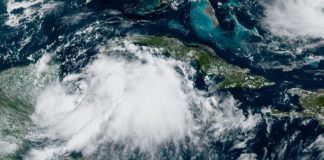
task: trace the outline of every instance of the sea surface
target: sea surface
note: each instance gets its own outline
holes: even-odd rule
[[[297,112],[303,110],[297,97],[288,95],[288,89],[297,88],[312,91],[324,88],[324,0],[226,0],[173,0],[168,1],[140,0],[0,0],[0,73],[15,68],[39,64],[41,59],[51,59],[57,68],[57,79],[52,83],[45,86],[30,109],[30,126],[22,143],[16,144],[11,143],[12,149],[7,149],[7,141],[0,139],[0,156],[16,159],[188,159],[292,159],[324,159],[324,131],[323,122],[311,117],[277,117],[268,113],[273,109],[285,112]],[[151,54],[160,51],[140,48],[130,42],[126,42],[124,48],[118,48],[118,41],[134,35],[147,35],[172,37],[187,43],[201,44],[212,48],[216,54],[230,64],[250,70],[252,74],[263,76],[275,84],[258,89],[241,88],[212,90],[214,91],[199,90],[196,86],[207,85],[204,81],[192,80],[196,75],[194,67],[178,60],[160,58]],[[174,69],[175,65],[184,73],[181,78]],[[137,57],[134,61],[128,61],[126,56]],[[108,44],[114,44],[115,48],[104,48]],[[70,82],[74,87],[69,86]]]

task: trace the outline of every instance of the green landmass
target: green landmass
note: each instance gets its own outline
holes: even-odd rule
[[[13,97],[8,97],[1,89],[0,91],[0,148],[4,147],[7,148],[1,151],[0,152],[0,158],[10,159],[18,148],[24,143],[24,137],[27,133],[27,127],[26,127],[29,123],[29,114],[31,113],[29,109],[32,106],[25,105],[27,104],[18,99]]]
[[[318,120],[323,126],[324,124],[324,90],[312,91],[308,91],[298,88],[293,88],[288,91],[289,94],[293,96],[295,95],[299,96],[299,104],[305,109],[301,112],[283,112],[276,110],[272,110],[272,114],[275,116],[280,117],[288,117],[293,116],[297,117],[314,118]]]
[[[5,147],[5,150],[0,150],[0,159],[16,159],[16,153],[21,151],[25,143],[26,143],[25,138],[29,131],[31,123],[30,116],[32,114],[36,99],[36,94],[48,83],[57,77],[58,75],[57,69],[55,65],[51,66],[47,71],[40,73],[37,70],[37,64],[29,64],[31,65],[11,68],[0,72],[0,148]]]
[[[150,47],[160,48],[168,54],[174,58],[184,61],[197,61],[201,69],[207,76],[212,77],[216,76],[221,78],[224,80],[221,82],[216,84],[217,89],[240,88],[251,88],[255,89],[260,88],[267,86],[273,85],[273,83],[261,76],[254,75],[250,73],[248,69],[243,69],[228,63],[219,57],[208,47],[197,44],[186,44],[176,39],[163,36],[144,36],[133,36],[129,38],[133,41],[133,43]]]
[[[312,91],[308,91],[297,88],[294,88],[289,91],[292,95],[298,95],[300,98],[299,102],[301,106],[305,109],[303,112],[304,115],[313,117],[317,119],[322,123],[324,124],[324,90]]]

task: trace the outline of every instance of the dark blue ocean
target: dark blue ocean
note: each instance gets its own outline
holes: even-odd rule
[[[1,0],[0,5],[0,72],[18,66],[24,66],[34,63],[45,53],[55,53],[54,61],[59,65],[59,75],[61,80],[67,75],[81,72],[98,54],[98,45],[104,45],[111,40],[133,34],[163,36],[176,38],[187,43],[197,43],[206,45],[213,49],[218,56],[233,65],[249,69],[251,73],[262,76],[275,83],[275,85],[256,89],[239,88],[235,89],[222,89],[217,92],[225,95],[230,94],[239,102],[237,106],[246,116],[250,114],[260,114],[261,119],[254,130],[255,138],[246,140],[246,146],[237,148],[233,147],[235,141],[243,139],[250,134],[237,131],[226,139],[209,141],[203,148],[190,148],[190,140],[182,145],[177,153],[172,152],[172,144],[169,145],[169,150],[160,150],[159,159],[182,159],[186,160],[197,159],[238,159],[242,153],[255,153],[255,159],[287,160],[306,159],[323,159],[323,147],[310,147],[324,132],[324,128],[319,121],[313,118],[297,117],[276,117],[264,112],[265,108],[276,109],[283,112],[302,111],[298,96],[286,96],[287,90],[297,87],[306,90],[314,91],[318,89],[324,88],[324,59],[309,60],[309,56],[318,57],[324,56],[324,45],[318,45],[304,49],[298,54],[294,54],[297,47],[315,44],[321,44],[321,37],[301,40],[292,40],[275,35],[263,25],[263,20],[266,16],[265,7],[256,0],[209,0],[209,4],[213,9],[219,24],[218,29],[196,29],[202,26],[207,26],[211,25],[204,16],[210,16],[208,11],[200,13],[200,8],[204,9],[205,1],[200,3],[183,0],[175,0],[172,7],[168,2],[160,4],[160,1],[150,0],[58,0]],[[31,147],[42,148],[42,142],[31,142],[26,144],[25,148],[16,153],[15,159],[23,159]],[[149,157],[136,150],[127,159],[149,159]],[[84,153],[80,150],[65,154],[72,159],[82,159]],[[195,81],[197,87],[206,85],[203,79]],[[114,159],[108,156],[97,159]],[[211,157],[212,153],[217,153],[218,157]]]

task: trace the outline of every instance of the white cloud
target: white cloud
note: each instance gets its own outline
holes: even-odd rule
[[[263,21],[263,25],[271,31],[274,35],[279,36],[285,37],[291,39],[316,38],[324,38],[324,28],[323,30],[324,22],[324,11],[323,13],[324,5],[324,0],[311,0],[313,1],[305,0],[275,0],[271,1],[263,0],[260,2],[265,8],[265,18]]]
[[[210,97],[204,96],[205,92],[200,92],[194,89],[193,83],[190,79],[196,71],[188,64],[169,58],[162,57],[158,49],[140,47],[130,43],[126,42],[124,47],[116,46],[107,53],[103,53],[87,66],[82,73],[68,76],[61,82],[57,82],[50,85],[42,92],[38,98],[35,112],[32,117],[34,123],[43,130],[45,134],[33,138],[46,137],[50,139],[43,149],[31,149],[26,159],[48,159],[63,156],[67,153],[74,151],[80,151],[86,156],[90,156],[98,152],[104,144],[120,144],[124,146],[125,152],[138,148],[140,151],[154,154],[161,145],[171,142],[177,146],[186,136],[192,137],[192,141],[197,145],[203,145],[203,141],[208,141],[208,136],[199,138],[200,130],[204,130],[207,123],[210,132],[215,140],[228,136],[227,133],[234,129],[238,129],[242,132],[253,129],[260,117],[251,115],[247,119],[240,110],[235,107],[236,103],[232,97],[222,98],[215,95]],[[193,110],[198,110],[197,117],[193,117]],[[183,74],[178,73],[180,69]],[[124,57],[124,52],[128,57]]]

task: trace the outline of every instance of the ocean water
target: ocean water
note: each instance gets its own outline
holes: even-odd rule
[[[288,95],[288,89],[297,87],[307,90],[315,90],[324,88],[323,17],[324,0],[315,0],[311,3],[306,0],[175,0],[160,5],[159,1],[140,0],[136,1],[126,0],[1,0],[0,5],[0,77],[4,77],[1,86],[7,86],[12,93],[27,99],[29,105],[21,104],[28,109],[15,115],[12,110],[4,109],[0,116],[4,123],[0,123],[2,127],[15,126],[20,134],[14,135],[0,129],[0,159],[4,157],[14,159],[191,159],[324,159],[324,129],[320,122],[314,118],[296,117],[275,117],[269,113],[271,109],[290,112],[302,110],[297,97]],[[276,84],[258,89],[237,88],[233,89],[205,89],[210,88],[203,78],[199,78],[196,67],[192,64],[164,56],[159,49],[139,46],[123,38],[135,35],[149,35],[173,37],[188,43],[197,43],[206,45],[213,49],[217,55],[230,64],[249,69],[251,73],[263,76]],[[3,96],[6,102],[5,106],[19,101],[10,96]],[[10,86],[11,82],[20,81],[22,85]],[[24,70],[19,69],[27,66],[31,68]],[[125,46],[119,46],[122,40]],[[107,48],[108,44],[116,47]]]

